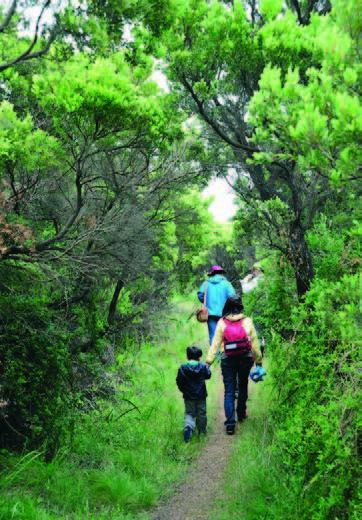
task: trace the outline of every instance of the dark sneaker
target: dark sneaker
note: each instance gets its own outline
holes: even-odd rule
[[[229,435],[234,435],[235,431],[235,426],[233,425],[228,425],[230,426],[226,426],[226,433]]]
[[[244,415],[240,417],[238,415],[238,422],[242,422],[248,419],[248,411],[246,410]]]
[[[184,429],[184,438],[185,442],[189,442],[191,440],[192,434],[192,428],[189,426]]]
[[[203,430],[198,429],[198,433],[201,434],[206,434],[207,432],[207,428],[206,428]]]

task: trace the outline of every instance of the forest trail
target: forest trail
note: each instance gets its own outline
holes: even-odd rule
[[[215,500],[223,495],[224,482],[222,476],[225,471],[234,442],[241,430],[241,426],[237,425],[235,436],[226,436],[224,421],[223,399],[224,393],[222,380],[219,368],[217,375],[215,369],[215,375],[217,379],[217,393],[218,393],[216,418],[213,424],[209,425],[208,442],[201,452],[189,474],[187,481],[180,485],[167,504],[162,505],[151,512],[150,520],[208,520]]]

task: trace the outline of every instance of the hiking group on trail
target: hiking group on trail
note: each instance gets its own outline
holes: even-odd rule
[[[206,401],[207,395],[205,379],[211,379],[211,372],[209,368],[218,355],[221,359],[221,372],[223,377],[224,391],[224,404],[226,433],[232,436],[235,432],[236,422],[243,422],[248,416],[246,403],[248,398],[248,381],[251,370],[255,362],[257,368],[253,381],[260,381],[265,373],[262,367],[262,356],[256,330],[251,318],[243,315],[244,308],[242,301],[231,284],[226,278],[224,269],[220,266],[213,266],[208,273],[209,279],[202,284],[197,294],[198,298],[206,307],[208,311],[207,320],[210,344],[205,363],[201,363],[202,350],[194,346],[187,348],[186,353],[188,362],[179,368],[176,380],[177,386],[183,394],[185,406],[184,441],[189,442],[195,429],[200,433],[207,433],[207,422]],[[237,402],[235,411],[235,398]]]

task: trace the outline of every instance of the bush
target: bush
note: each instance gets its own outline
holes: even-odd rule
[[[279,398],[273,414],[276,431],[277,450],[298,481],[297,489],[298,519],[305,520],[312,518],[316,520],[356,518],[358,462],[357,442],[358,422],[358,373],[357,368],[358,324],[357,320],[360,295],[358,275],[346,276],[334,284],[320,280],[314,283],[304,305],[294,311],[292,318],[295,334],[293,342],[280,344],[278,355],[274,351],[272,372]]]
[[[5,406],[1,407],[0,426],[1,434],[0,438],[1,446],[12,449],[20,449],[24,446],[30,449],[41,446],[46,440],[48,454],[54,453],[69,426],[68,411],[71,398],[69,390],[71,367],[67,347],[66,337],[53,331],[49,311],[40,299],[11,295],[1,297],[0,359],[1,389],[1,398]]]

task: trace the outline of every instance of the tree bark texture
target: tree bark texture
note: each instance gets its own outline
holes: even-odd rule
[[[109,326],[113,323],[115,316],[116,308],[120,292],[124,285],[123,281],[122,280],[118,280],[118,281],[115,288],[109,310],[107,321]]]
[[[306,293],[310,288],[310,284],[314,277],[314,269],[311,254],[306,241],[305,232],[300,223],[290,226],[288,250],[288,258],[294,270],[297,290],[298,299],[302,300]]]

